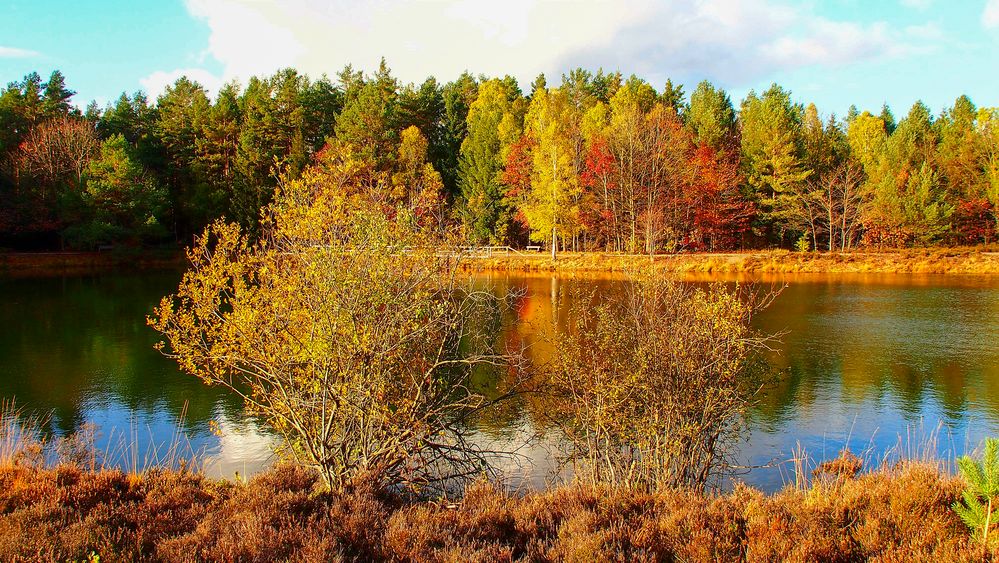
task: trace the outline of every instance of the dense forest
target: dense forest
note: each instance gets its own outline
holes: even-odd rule
[[[278,184],[328,166],[349,167],[367,197],[388,211],[406,209],[437,228],[458,228],[469,244],[540,245],[569,250],[604,250],[641,253],[780,247],[813,250],[989,243],[996,238],[999,221],[999,108],[977,108],[965,95],[937,116],[919,102],[898,120],[887,106],[873,112],[853,108],[841,119],[797,102],[779,85],[749,95],[736,107],[728,94],[705,80],[690,93],[668,81],[660,91],[639,77],[578,69],[566,74],[554,88],[540,75],[525,94],[514,79],[477,77],[467,73],[444,85],[431,77],[419,85],[401,85],[383,62],[372,76],[347,67],[335,77],[314,80],[291,69],[225,86],[213,97],[199,84],[181,77],[153,102],[142,93],[124,95],[104,109],[92,103],[81,112],[62,74],[54,71],[46,83],[36,72],[0,91],[0,249],[96,249],[110,245],[137,246],[185,244],[215,218],[224,217],[253,230]]]

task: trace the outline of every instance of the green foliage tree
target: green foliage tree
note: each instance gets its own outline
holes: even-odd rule
[[[399,132],[395,126],[397,99],[397,83],[389,76],[387,67],[383,66],[381,74],[361,86],[355,97],[348,99],[336,125],[336,137],[339,142],[350,145],[352,150],[360,157],[374,162],[379,170],[388,170],[392,167],[398,141]]]
[[[972,200],[980,196],[985,175],[982,174],[980,152],[983,148],[976,124],[978,110],[967,96],[961,96],[955,102],[954,106],[945,112],[935,124],[939,132],[940,140],[934,157],[950,200]]]
[[[342,112],[344,102],[342,93],[327,76],[323,75],[318,81],[306,81],[299,93],[299,102],[303,111],[303,134],[307,152],[313,154],[321,149],[334,134],[337,116]]]
[[[168,190],[171,206],[178,224],[177,231],[184,232],[202,228],[217,211],[209,206],[211,202],[220,200],[208,192],[210,186],[197,160],[198,141],[203,135],[211,104],[206,91],[201,85],[185,77],[181,77],[166,89],[157,101],[156,135],[163,149],[166,162],[162,178]]]
[[[453,200],[458,200],[460,195],[459,176],[461,146],[467,134],[467,119],[469,108],[478,96],[478,81],[466,71],[456,80],[445,85],[442,90],[443,113],[441,119],[440,136],[431,152],[434,157],[434,165],[441,173],[447,194]]]
[[[743,163],[747,179],[759,202],[765,227],[779,241],[785,240],[789,234],[794,238],[804,230],[807,219],[800,212],[799,195],[801,187],[812,171],[807,168],[803,155],[801,128],[802,108],[792,103],[789,92],[774,84],[760,96],[751,91],[743,103],[740,116]]]
[[[934,162],[938,137],[934,130],[929,111],[921,102],[917,102],[905,119],[900,122],[892,135],[887,138],[879,159],[871,153],[860,155],[867,174],[867,189],[871,202],[865,218],[865,240],[872,245],[898,247],[915,243],[930,244],[939,241],[950,228],[950,218],[955,206],[948,201],[946,189]],[[884,122],[878,117],[875,122],[868,120],[870,147],[877,147],[880,143],[877,122]],[[851,145],[857,146],[861,137],[861,130],[855,135],[851,134]]]
[[[881,112],[879,116],[883,123],[886,131],[888,135],[893,134],[897,126],[897,123],[893,113],[887,103],[883,104]]]
[[[251,78],[240,100],[241,126],[235,164],[239,175],[234,201],[237,216],[243,225],[255,226],[261,208],[270,202],[279,174],[289,172],[294,176],[307,162],[309,156],[305,146],[304,125],[304,111],[298,101],[305,80],[293,70],[286,69],[267,79]]]
[[[230,83],[222,87],[218,93],[215,102],[208,110],[202,122],[202,128],[195,141],[195,166],[201,173],[208,186],[194,206],[200,213],[198,224],[203,228],[207,224],[204,220],[225,217],[235,220],[240,219],[232,202],[236,192],[238,157],[242,116],[241,115],[238,84]]]
[[[736,138],[736,121],[734,108],[728,95],[724,90],[716,89],[709,81],[701,81],[691,95],[689,109],[686,115],[688,124],[695,134],[698,142],[717,150],[726,149]]]
[[[678,116],[686,117],[687,111],[689,107],[685,100],[686,93],[682,84],[674,84],[671,79],[667,79],[662,92],[660,93],[659,100],[665,107],[670,109],[675,112]]]
[[[601,70],[595,74],[583,68],[577,68],[562,76],[562,84],[558,87],[566,93],[574,106],[579,110],[585,112],[598,103],[607,103],[619,85],[620,75],[607,75]]]
[[[58,70],[53,71],[42,92],[42,111],[45,117],[49,118],[68,115],[74,111],[71,100],[76,93],[68,89],[65,84],[65,76]]]
[[[979,110],[978,123],[978,129],[981,136],[982,149],[979,154],[980,162],[985,178],[982,185],[984,199],[992,205],[992,211],[996,224],[996,233],[999,234],[999,108],[984,108]]]
[[[22,81],[9,83],[4,89],[0,90],[0,160],[3,160],[18,148],[31,129],[45,120],[66,116],[73,112],[69,101],[74,93],[65,88],[63,75],[58,71],[54,71],[47,83],[43,86],[41,78],[36,72],[28,73]]]
[[[505,151],[519,136],[519,124],[512,102],[519,97],[519,91],[511,89],[510,84],[499,79],[491,79],[480,84],[477,97],[470,106],[467,117],[467,135],[461,145],[459,167],[459,183],[463,200],[462,218],[468,238],[474,242],[505,242],[506,233],[513,214],[505,197],[505,191],[500,179],[505,157]]]
[[[453,145],[456,154],[461,142],[453,144],[448,130],[447,107],[444,97],[444,90],[432,76],[424,81],[418,88],[411,85],[404,88],[399,92],[396,116],[397,127],[402,131],[414,125],[428,141],[427,158],[436,170],[441,171],[452,164],[450,150]]]
[[[65,237],[75,247],[93,248],[98,245],[120,242],[133,244],[161,240],[167,232],[160,219],[167,205],[167,193],[131,154],[132,148],[122,135],[116,135],[102,142],[99,155],[90,162],[85,175],[85,188],[81,196],[84,220],[66,229]]]

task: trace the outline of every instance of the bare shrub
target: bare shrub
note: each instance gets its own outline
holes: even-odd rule
[[[749,375],[755,354],[766,345],[767,338],[755,334],[749,325],[752,315],[773,297],[757,298],[750,292],[734,293],[717,284],[701,290],[658,275],[633,281],[624,299],[600,295],[576,296],[570,317],[575,323],[554,337],[555,353],[549,368],[549,380],[556,407],[555,417],[567,440],[565,462],[572,464],[576,477],[588,482],[661,489],[680,486],[703,487],[725,465],[728,448],[742,422],[742,416],[760,387]]]

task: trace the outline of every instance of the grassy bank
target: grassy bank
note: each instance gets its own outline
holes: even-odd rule
[[[156,269],[180,267],[187,263],[182,252],[177,250],[116,250],[103,252],[0,253],[0,275],[10,276],[25,275],[35,276],[40,275],[55,275],[96,272],[119,268],[147,268]]]
[[[646,271],[651,268],[672,273],[868,273],[958,274],[999,275],[999,250],[991,248],[957,248],[837,253],[800,253],[781,250],[734,253],[697,253],[649,256],[598,252],[576,253],[562,253],[554,263],[546,253],[498,253],[488,257],[468,257],[462,266],[468,272],[608,272]],[[101,252],[0,253],[0,275],[32,275],[82,273],[119,268],[177,268],[187,264],[183,253],[176,250],[119,251]]]
[[[950,506],[959,497],[960,482],[927,464],[912,463],[857,476],[828,477],[806,488],[791,488],[769,496],[744,486],[720,497],[680,491],[656,494],[577,486],[515,496],[487,484],[473,486],[459,502],[410,501],[362,487],[340,496],[317,492],[315,476],[290,467],[273,468],[244,484],[212,480],[191,472],[156,470],[136,476],[115,471],[87,471],[73,465],[44,468],[8,463],[0,468],[0,561],[83,560],[96,554],[103,561],[164,560],[269,561],[273,560],[546,561],[636,560],[643,561],[982,561],[982,553]]]
[[[546,253],[515,253],[469,258],[463,266],[470,271],[550,272],[605,272],[646,271],[652,267],[665,272],[686,273],[907,273],[932,274],[999,274],[999,252],[978,248],[959,248],[955,249],[929,249],[874,252],[826,253],[801,253],[782,250],[738,253],[698,253],[655,256],[652,260],[648,255],[628,255],[608,253],[562,253],[554,263]]]

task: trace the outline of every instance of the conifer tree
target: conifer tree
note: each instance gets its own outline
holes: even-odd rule
[[[510,91],[510,86],[497,78],[481,83],[476,101],[470,106],[467,118],[467,136],[460,146],[459,182],[463,198],[463,219],[468,237],[475,242],[503,242],[512,213],[505,201],[504,190],[500,177],[506,155],[505,151],[519,136],[518,125],[511,102],[519,93]],[[505,139],[501,127],[505,120],[507,129]]]

